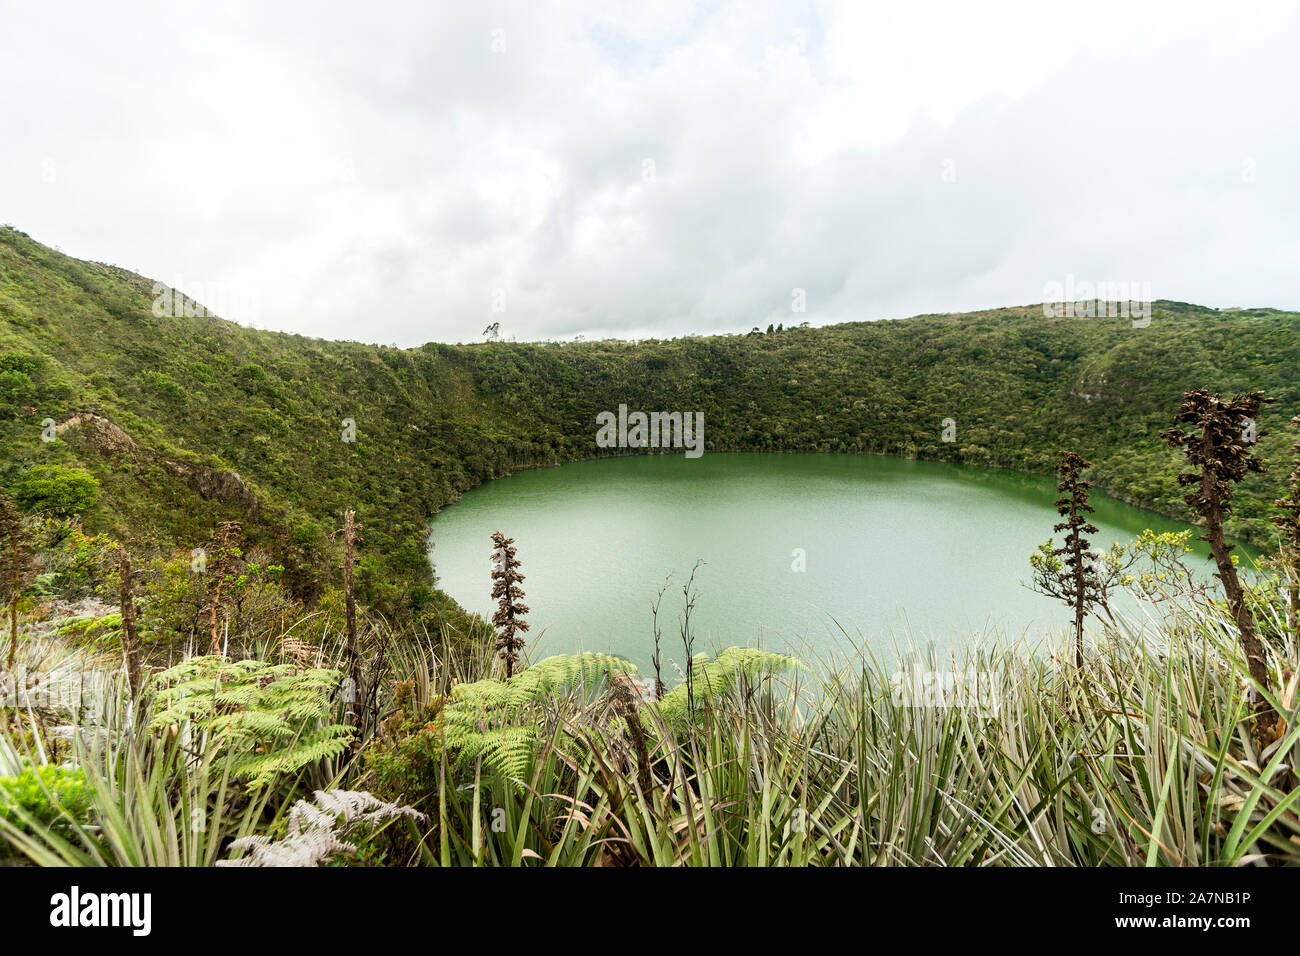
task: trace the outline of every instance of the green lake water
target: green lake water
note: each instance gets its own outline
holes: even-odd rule
[[[1056,524],[1054,479],[943,464],[870,456],[711,454],[690,461],[680,454],[613,458],[521,472],[476,488],[433,518],[430,551],[440,586],[468,609],[491,617],[491,532],[499,529],[514,537],[524,573],[532,658],[584,650],[618,653],[646,670],[652,646],[651,603],[669,573],[673,578],[660,610],[666,660],[683,661],[677,622],[683,607],[681,588],[697,559],[697,603],[693,614],[698,652],[736,644],[755,644],[812,657],[862,644],[891,659],[899,645],[947,647],[999,635],[1035,641],[1064,633],[1073,619],[1064,607],[1027,589],[1030,555]],[[1167,532],[1187,527],[1096,494],[1094,548],[1132,539],[1146,528]]]

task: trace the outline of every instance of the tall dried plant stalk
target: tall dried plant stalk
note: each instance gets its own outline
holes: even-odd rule
[[[659,620],[659,610],[665,593],[668,587],[668,580],[672,578],[670,572],[651,606],[653,639],[653,651],[651,657],[651,661],[655,676],[654,681],[654,692],[655,700],[659,701],[663,699],[666,692],[666,687],[662,679],[662,663],[661,650],[662,630]]]
[[[132,563],[126,548],[120,550],[119,569],[119,603],[122,632],[122,638],[128,682],[132,694],[138,696],[142,688],[140,665],[140,643],[136,625],[134,595],[132,577]]]
[[[7,669],[12,672],[15,667],[18,636],[18,604],[22,593],[34,578],[36,569],[35,559],[31,545],[31,538],[16,504],[6,495],[0,492],[0,594],[4,595],[7,606],[10,636]]]
[[[242,531],[242,525],[237,521],[227,521],[218,525],[209,552],[208,572],[213,576],[208,608],[210,641],[210,654],[221,655],[223,651],[222,633],[218,628],[218,619],[222,604],[223,592],[226,586],[233,578],[237,569],[240,555],[237,543]]]
[[[519,585],[526,577],[521,573],[513,538],[506,537],[502,531],[496,531],[491,536],[493,543],[492,597],[498,600],[498,609],[491,618],[497,634],[495,648],[504,660],[507,680],[513,675],[525,642],[520,635],[528,631],[530,626],[522,616],[530,610],[520,599],[526,595]]]
[[[696,595],[694,587],[694,579],[699,567],[704,564],[703,560],[697,560],[686,583],[682,587],[684,599],[684,610],[679,629],[685,656],[685,678],[687,687],[688,709],[693,721],[694,716],[695,688],[694,684],[695,670],[692,664],[695,638],[690,619],[696,603]]]
[[[1264,405],[1273,401],[1264,392],[1253,390],[1227,400],[1203,387],[1186,392],[1172,428],[1160,433],[1173,447],[1183,449],[1193,471],[1178,474],[1179,485],[1190,489],[1184,499],[1205,521],[1206,533],[1200,537],[1209,543],[1246,658],[1251,676],[1261,690],[1256,695],[1256,733],[1261,745],[1271,742],[1277,716],[1265,693],[1271,689],[1264,649],[1231,556],[1233,546],[1226,542],[1224,522],[1230,511],[1234,485],[1249,473],[1266,471],[1264,464],[1251,454],[1251,447],[1268,432],[1258,430],[1255,423]]]
[[[1034,559],[1034,590],[1062,601],[1074,611],[1075,664],[1080,669],[1083,665],[1083,636],[1085,619],[1094,606],[1104,601],[1103,584],[1095,566],[1095,558],[1086,535],[1098,533],[1099,529],[1084,516],[1096,510],[1089,504],[1091,483],[1082,478],[1083,471],[1091,464],[1074,451],[1062,450],[1058,453],[1057,473],[1060,480],[1056,488],[1062,495],[1054,503],[1058,512],[1065,520],[1054,525],[1053,532],[1066,532],[1062,547],[1050,548],[1050,542],[1039,551],[1046,556],[1043,560]]]
[[[357,629],[354,572],[356,535],[355,510],[347,509],[344,515],[344,546],[343,567],[348,665],[352,691],[348,707],[348,721],[357,731],[354,741],[354,746],[359,744],[362,727],[361,657]]]
[[[1272,516],[1270,520],[1281,528],[1280,556],[1283,571],[1287,578],[1288,614],[1288,623],[1292,631],[1300,638],[1300,438],[1293,446],[1295,458],[1293,468],[1288,480],[1288,496],[1273,502],[1283,514]],[[1300,415],[1291,419],[1291,425],[1300,430]]]

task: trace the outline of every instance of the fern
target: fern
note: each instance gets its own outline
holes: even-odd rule
[[[356,846],[345,838],[362,824],[373,825],[400,818],[423,819],[423,815],[412,808],[382,801],[366,791],[316,790],[314,804],[300,799],[291,807],[285,835],[279,841],[263,835],[251,835],[234,840],[229,848],[234,852],[246,854],[240,858],[217,861],[217,867],[315,867],[328,863],[339,853],[356,853]]]
[[[719,701],[740,689],[754,686],[767,675],[796,669],[801,666],[797,658],[748,647],[729,647],[721,652],[715,660],[704,654],[696,654],[690,662],[691,678],[695,692],[695,704],[697,709],[705,702]],[[687,685],[684,681],[660,700],[645,705],[657,710],[667,723],[673,723],[688,717],[691,711]]]
[[[117,610],[98,617],[91,615],[79,615],[60,619],[54,622],[56,632],[61,636],[78,641],[93,642],[105,646],[119,639],[121,634],[121,615]]]
[[[480,759],[488,770],[517,781],[525,777],[539,746],[545,706],[558,698],[577,693],[592,697],[591,691],[604,685],[611,672],[637,673],[632,663],[609,655],[588,653],[579,655],[550,657],[505,680],[487,680],[456,686],[444,710],[446,746],[455,752],[461,766]],[[732,647],[723,651],[715,660],[699,654],[691,662],[697,709],[702,700],[719,701],[738,689],[756,684],[766,676],[801,666],[795,658],[753,648]],[[686,717],[690,711],[685,683],[667,694],[662,701],[643,705],[658,711],[669,725]]]
[[[255,660],[229,661],[212,656],[191,658],[154,676],[156,713],[150,724],[152,729],[174,728],[209,737],[209,747],[232,756],[232,774],[247,777],[250,788],[258,789],[282,774],[291,774],[345,752],[353,729],[333,721],[332,695],[342,677],[338,671],[327,669],[301,669],[291,664],[270,664]]]
[[[517,781],[526,774],[535,753],[540,736],[538,724],[543,705],[561,696],[587,692],[601,686],[610,672],[635,673],[635,666],[620,658],[605,654],[586,653],[548,657],[505,680],[492,679],[456,686],[444,710],[446,745],[457,753],[457,759],[463,765],[481,758],[487,769]]]

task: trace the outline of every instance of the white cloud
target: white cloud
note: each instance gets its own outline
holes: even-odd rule
[[[0,217],[73,255],[112,261],[164,280],[232,290],[231,301],[256,300],[258,312],[229,317],[307,334],[397,343],[473,339],[493,319],[518,338],[736,331],[773,321],[841,321],[1036,302],[1053,279],[1149,281],[1156,296],[1218,304],[1298,306],[1295,281],[1300,245],[1300,132],[1291,120],[1300,89],[1300,14],[1288,3],[1225,9],[1208,3],[1104,3],[1083,4],[621,3],[342,6],[233,4],[207,8],[83,6],[74,16],[31,5],[6,11],[0,70],[8,94],[0,104]],[[789,313],[793,288],[807,289],[808,314]],[[504,290],[506,313],[491,313],[493,289]]]

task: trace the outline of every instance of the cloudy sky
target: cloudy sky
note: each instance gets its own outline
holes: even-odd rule
[[[490,321],[514,338],[641,337],[744,330],[777,321],[819,324],[1040,302],[1050,282],[1149,282],[1153,296],[1209,304],[1300,308],[1300,13],[1297,3],[959,2],[860,3],[529,2],[37,4],[0,0],[0,219],[74,256],[112,262],[175,285],[248,325],[398,345],[478,339]]]

